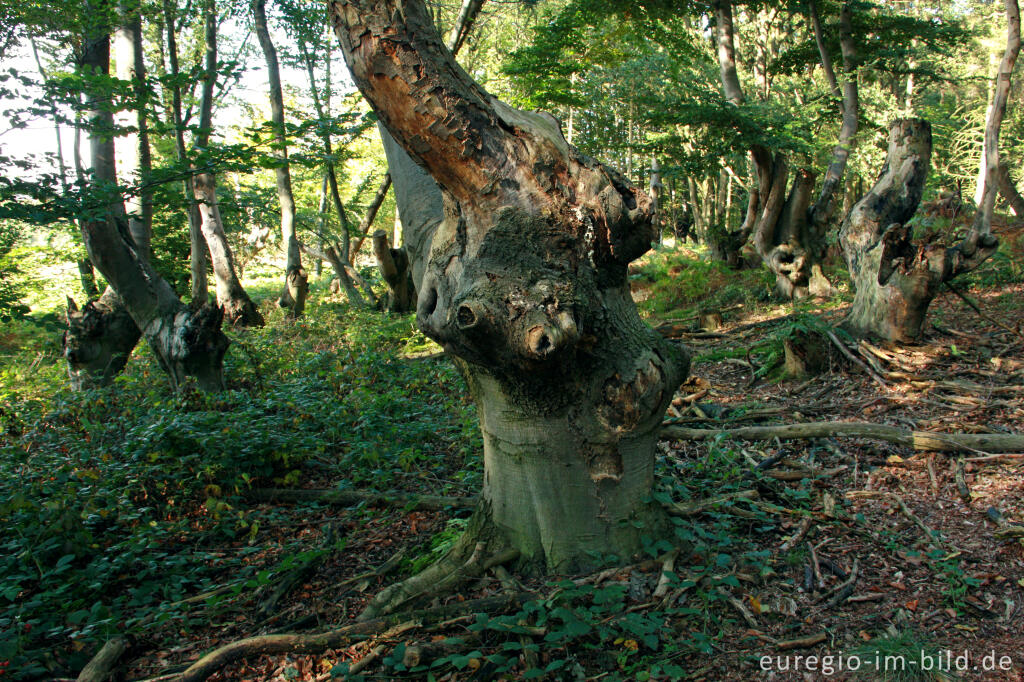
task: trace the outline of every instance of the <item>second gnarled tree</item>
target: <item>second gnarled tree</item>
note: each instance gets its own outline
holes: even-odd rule
[[[455,62],[437,34],[422,0],[337,0],[330,5],[332,20],[354,79],[396,141],[436,180],[444,195],[445,217],[434,234],[417,302],[417,324],[456,358],[477,403],[484,439],[484,487],[474,524],[445,562],[376,599],[365,616],[387,610],[444,579],[474,559],[512,548],[528,565],[541,569],[573,570],[595,564],[595,555],[615,555],[624,559],[641,549],[641,537],[662,520],[648,501],[653,481],[653,449],[662,415],[689,365],[684,353],[668,345],[640,320],[627,288],[626,265],[649,249],[653,235],[650,198],[614,171],[584,157],[566,143],[554,119],[513,110],[485,93]]]

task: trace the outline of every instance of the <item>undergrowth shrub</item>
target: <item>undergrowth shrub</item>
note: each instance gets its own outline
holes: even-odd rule
[[[173,395],[152,355],[143,344],[111,387],[78,393],[69,392],[56,328],[25,322],[0,336],[0,660],[17,680],[77,672],[109,633],[136,634],[168,618],[189,627],[187,597],[227,584],[237,592],[256,585],[260,575],[245,558],[262,547],[261,512],[247,507],[244,494],[252,486],[283,486],[319,476],[325,485],[386,488],[422,481],[419,471],[474,486],[480,468],[470,456],[481,449],[474,413],[461,379],[448,361],[405,360],[401,355],[430,345],[407,317],[389,317],[314,300],[302,320],[290,322],[273,313],[266,329],[230,333],[234,342],[225,362],[228,391],[207,395],[189,386]],[[238,551],[222,553],[224,545],[238,546]]]

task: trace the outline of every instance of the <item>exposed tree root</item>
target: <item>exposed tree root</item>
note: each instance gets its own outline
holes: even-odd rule
[[[105,682],[111,678],[118,661],[127,649],[127,641],[124,637],[116,636],[106,642],[100,650],[83,669],[77,678],[76,682]]]
[[[451,592],[458,585],[479,577],[492,568],[515,560],[519,555],[518,550],[506,548],[488,552],[488,542],[475,540],[480,535],[472,529],[467,529],[454,548],[443,558],[418,574],[388,587],[376,595],[357,618],[361,621],[370,620],[393,612],[415,599],[422,599]]]
[[[962,451],[988,453],[1013,453],[1024,452],[1024,435],[987,433],[983,434],[951,434],[923,431],[913,431],[890,426],[863,422],[812,422],[784,425],[742,427],[731,429],[695,429],[672,425],[662,427],[661,435],[662,439],[691,440],[708,440],[721,436],[745,440],[799,439],[832,437],[838,436],[879,440],[893,443],[921,451]]]
[[[475,497],[447,497],[427,495],[393,494],[368,491],[321,489],[287,489],[257,488],[250,491],[247,495],[250,499],[263,502],[317,502],[340,506],[351,506],[362,503],[372,506],[391,506],[414,510],[440,511],[450,509],[471,509],[478,503]]]
[[[465,601],[358,622],[329,632],[310,634],[286,634],[257,636],[236,641],[212,651],[195,662],[178,678],[179,682],[200,682],[225,666],[239,659],[262,655],[283,653],[306,654],[317,654],[329,649],[348,645],[358,638],[377,634],[397,624],[431,622],[467,613],[492,612],[519,607],[530,595],[518,593]]]

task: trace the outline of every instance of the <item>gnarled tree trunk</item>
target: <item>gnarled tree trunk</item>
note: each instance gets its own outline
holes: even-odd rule
[[[118,200],[107,205],[102,215],[95,211],[81,221],[84,242],[90,258],[120,298],[132,319],[150,344],[159,362],[175,388],[187,377],[194,377],[201,389],[218,390],[223,388],[222,360],[229,342],[220,330],[221,312],[204,305],[197,309],[187,308],[177,297],[169,283],[160,276],[140,253],[130,234],[123,203]],[[102,93],[94,92],[88,99],[96,104],[90,113],[90,144],[94,185],[104,191],[116,186],[113,113],[103,106]],[[108,33],[94,29],[84,37],[81,62],[85,72],[104,77],[109,73],[110,42]]]
[[[593,565],[595,553],[626,558],[640,550],[640,531],[632,524],[647,524],[647,533],[662,520],[647,501],[653,481],[653,448],[663,412],[689,366],[686,357],[642,323],[630,298],[626,275],[628,263],[648,250],[652,238],[650,198],[619,174],[578,154],[562,137],[557,122],[542,115],[516,111],[487,95],[455,62],[438,37],[422,0],[337,0],[330,5],[332,20],[356,82],[395,139],[444,191],[444,217],[434,231],[418,294],[417,323],[459,361],[480,412],[484,439],[485,485],[473,532],[460,545],[463,550],[481,540],[492,548],[511,546],[530,564],[564,571]]]
[[[80,310],[72,298],[68,296],[68,306],[66,316],[67,328],[63,336],[62,344],[72,389],[77,390],[109,385],[123,370],[142,333],[113,289],[108,287],[99,300],[87,302]]]
[[[906,223],[916,212],[929,170],[932,143],[930,124],[918,118],[896,121],[891,127],[886,162],[875,184],[851,210],[841,228],[840,239],[855,289],[854,302],[843,326],[856,336],[876,336],[890,340],[911,341],[919,336],[927,309],[941,283],[944,269],[939,262],[937,272],[933,272],[932,262],[946,250],[912,244]]]
[[[913,215],[921,198],[931,153],[931,131],[927,122],[913,119],[898,121],[892,126],[886,163],[875,185],[853,208],[842,226],[840,238],[856,291],[852,310],[843,325],[858,336],[873,335],[896,341],[914,341],[920,336],[927,310],[942,283],[979,266],[995,251],[999,242],[991,232],[991,218],[997,192],[998,138],[1010,87],[1010,76],[1020,48],[1020,18],[1017,0],[1005,0],[1008,24],[1007,45],[999,70],[985,133],[986,174],[981,203],[969,232],[959,243],[948,248],[938,244],[914,243],[907,222]]]
[[[102,296],[86,302],[81,311],[69,295],[66,317],[67,327],[62,339],[63,354],[67,364],[72,390],[109,385],[124,368],[141,335],[118,294],[108,285]],[[142,51],[141,21],[138,8],[129,8],[121,4],[118,12],[120,23],[116,30],[114,44],[118,79],[131,82],[134,99],[134,111],[118,112],[118,125],[125,127],[136,126],[136,132],[124,136],[128,148],[120,168],[124,183],[136,183],[141,189],[128,200],[128,232],[139,259],[148,261],[150,257],[152,211],[151,192],[144,185],[151,171],[150,152],[147,129],[145,70]],[[83,284],[91,283],[91,287],[86,287],[87,296],[91,299],[97,295],[91,264],[87,258],[88,268],[79,263]],[[116,173],[114,167],[95,169],[109,179]],[[84,171],[79,169],[80,178],[84,177]]]
[[[825,254],[825,237],[834,208],[834,194],[841,181],[857,127],[858,101],[855,66],[856,56],[848,3],[844,3],[840,18],[840,36],[846,80],[843,89],[843,119],[832,163],[826,173],[819,198],[810,205],[816,176],[807,169],[797,169],[789,186],[789,169],[785,157],[760,145],[751,147],[750,159],[753,174],[745,219],[739,230],[719,237],[724,253],[738,253],[739,247],[751,237],[754,248],[764,264],[776,277],[776,291],[785,298],[800,298],[809,294],[819,296],[831,295],[832,289],[822,272],[821,263]],[[738,77],[734,45],[734,26],[731,0],[714,0],[717,51],[724,94],[729,102],[737,106],[743,104],[745,97]],[[839,87],[825,43],[816,9],[812,2],[811,17],[825,72],[834,93],[838,94]]]

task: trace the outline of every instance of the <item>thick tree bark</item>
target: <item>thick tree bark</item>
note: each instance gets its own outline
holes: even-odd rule
[[[275,169],[280,207],[282,240],[286,253],[286,278],[285,287],[278,302],[290,317],[302,316],[308,291],[308,276],[302,265],[300,248],[295,229],[296,210],[289,168],[283,97],[277,53],[269,33],[265,10],[265,0],[253,0],[254,27],[265,57],[268,73],[269,98],[278,164]]]
[[[330,4],[331,17],[356,82],[394,138],[433,177],[444,193],[444,219],[436,226],[419,288],[416,322],[458,360],[480,411],[484,442],[484,488],[472,538],[496,548],[511,545],[530,564],[564,571],[595,564],[594,553],[628,558],[641,548],[638,523],[653,533],[662,518],[647,502],[653,481],[653,448],[662,414],[689,365],[685,356],[662,340],[640,320],[629,294],[626,265],[648,249],[653,236],[649,196],[618,174],[580,155],[564,141],[556,121],[542,115],[516,111],[489,96],[458,66],[437,35],[422,0],[338,0]]]
[[[187,376],[194,377],[202,389],[217,390],[223,388],[222,361],[229,342],[220,330],[221,312],[204,305],[197,309],[185,308],[171,287],[139,253],[130,235],[123,203],[119,199],[108,205],[104,215],[91,215],[81,223],[85,245],[91,259],[118,295],[132,319],[150,344],[156,357],[176,389]],[[116,186],[113,114],[102,106],[102,93],[91,93],[90,101],[97,103],[90,113],[90,143],[94,186],[110,188]],[[85,72],[103,76],[109,73],[110,39],[107,33],[95,31],[84,36],[81,63]]]

